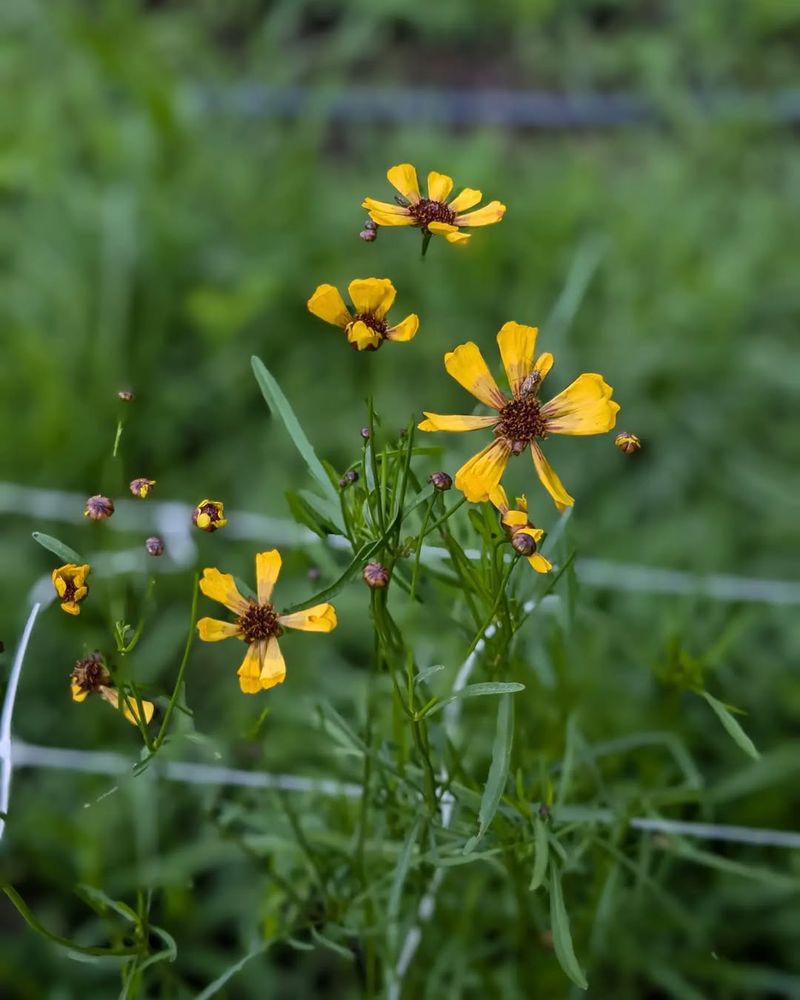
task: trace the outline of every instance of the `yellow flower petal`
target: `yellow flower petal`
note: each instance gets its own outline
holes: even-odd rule
[[[254,694],[261,690],[260,674],[262,661],[266,652],[266,643],[262,642],[251,643],[237,672],[240,684],[240,688],[243,693]]]
[[[550,371],[554,362],[554,358],[551,352],[543,352],[535,362],[534,367],[538,372],[542,381]]]
[[[518,509],[527,513],[528,511],[528,505],[527,500],[525,495],[521,495],[515,498],[515,504]]]
[[[548,572],[552,569],[552,565],[544,556],[537,552],[530,556],[528,558],[529,563],[536,572],[544,574]]]
[[[504,524],[510,527],[515,527],[524,528],[528,523],[528,518],[527,513],[520,510],[508,510],[504,515],[502,519],[503,523]]]
[[[475,189],[464,188],[449,204],[449,208],[457,213],[464,212],[478,204],[482,197],[482,192]]]
[[[517,395],[520,385],[533,369],[534,356],[538,329],[532,326],[524,325],[511,321],[505,323],[497,335],[497,340],[506,374],[513,394]]]
[[[369,209],[370,218],[379,225],[384,226],[412,226],[416,225],[415,219],[405,209],[400,213],[391,213],[375,209]]]
[[[248,603],[238,591],[232,575],[221,573],[217,568],[205,568],[199,584],[202,593],[213,600],[223,604],[235,613],[240,614],[248,608]]]
[[[268,689],[284,681],[286,674],[285,662],[276,638],[272,637],[267,641],[259,678],[261,689]]]
[[[133,725],[138,725],[139,715],[139,706],[132,694],[128,694],[122,702],[116,689],[106,686],[101,686],[99,690],[101,697],[116,709],[121,710],[125,718]],[[145,723],[149,725],[154,713],[154,704],[142,699],[142,710]]]
[[[241,637],[241,631],[237,623],[230,623],[208,617],[204,617],[199,620],[196,625],[199,637],[202,641],[211,642],[219,641],[233,637]]]
[[[469,213],[457,215],[455,221],[457,226],[465,226],[472,227],[488,225],[498,222],[503,218],[507,207],[498,201],[493,201],[486,205]]]
[[[489,498],[491,502],[500,512],[504,514],[508,511],[509,505],[507,495],[502,485],[498,484],[490,493]]]
[[[428,224],[428,230],[432,233],[438,235],[446,235],[458,232],[458,227],[452,224],[439,221],[433,221]]]
[[[407,207],[392,203],[381,201],[367,197],[362,201],[362,207],[368,210],[374,210],[383,214],[411,216]]]
[[[423,411],[426,419],[418,425],[419,429],[425,431],[445,431],[454,432],[469,431],[495,425],[499,419],[495,416],[457,415],[444,415]]]
[[[72,700],[79,703],[84,701],[88,696],[89,692],[85,690],[78,684],[73,681],[71,684],[71,694]]]
[[[256,569],[257,591],[258,600],[260,604],[265,604],[270,601],[275,583],[280,573],[282,562],[280,554],[276,548],[256,554]]]
[[[382,320],[393,303],[396,295],[396,291],[391,281],[386,278],[368,278],[352,280],[348,287],[348,293],[357,313],[369,313]]]
[[[307,303],[307,307],[310,312],[319,318],[333,325],[343,328],[351,321],[352,317],[344,302],[340,293],[335,287],[329,284],[324,284],[317,287]]]
[[[413,205],[421,199],[416,171],[413,165],[406,163],[392,166],[387,172],[387,180]]]
[[[60,606],[62,610],[71,615],[76,616],[81,614],[80,607],[77,603],[73,601],[67,602],[62,602]]]
[[[411,341],[418,331],[419,325],[419,317],[415,314],[409,314],[404,320],[388,329],[385,334],[386,339],[401,342]]]
[[[539,445],[534,441],[531,445],[531,451],[534,464],[540,480],[553,499],[557,509],[561,512],[574,505],[574,499],[568,494],[561,481],[543,454]]]
[[[453,180],[450,176],[434,171],[430,171],[427,179],[428,187],[428,198],[433,201],[445,202],[447,198],[452,190],[453,186]]]
[[[613,389],[605,381],[601,375],[594,373],[583,373],[572,384],[542,407],[541,415],[547,420],[547,432],[574,435],[589,435],[607,432],[615,426],[619,404],[611,400]]]
[[[460,345],[453,351],[445,354],[444,361],[447,372],[466,389],[482,402],[496,410],[505,406],[506,400],[496,383],[477,345],[472,342]]]
[[[337,618],[335,608],[331,604],[323,603],[301,611],[279,617],[279,623],[284,627],[303,631],[326,632],[332,631],[337,626]]]
[[[462,246],[467,244],[471,238],[471,234],[458,231],[454,232],[448,233],[445,238],[450,243],[458,246]]]
[[[516,528],[513,533],[515,534],[523,534],[529,536],[538,544],[544,536],[544,531],[540,528],[536,528],[528,525],[527,520],[524,526]]]
[[[507,443],[501,440],[495,440],[461,467],[455,475],[455,487],[461,490],[469,502],[479,502],[487,500],[500,481],[508,461],[510,449]]]
[[[381,338],[379,334],[366,325],[367,324],[360,320],[347,326],[347,336],[348,342],[355,345],[359,351],[371,348],[377,348],[381,342]]]
[[[52,581],[57,594],[59,597],[63,597],[67,590],[66,582],[62,577],[57,575],[58,571],[54,570],[51,575]]]

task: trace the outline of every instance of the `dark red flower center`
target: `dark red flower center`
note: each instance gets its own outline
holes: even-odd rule
[[[416,225],[426,229],[431,222],[441,222],[453,225],[457,214],[445,203],[422,198],[417,203],[408,205],[409,212],[416,219]]]
[[[278,620],[278,616],[272,604],[258,604],[252,601],[246,610],[239,616],[238,624],[246,640],[251,643],[278,636],[282,634],[283,630]]]
[[[96,654],[92,654],[76,663],[71,675],[72,681],[83,691],[90,693],[98,690],[101,686],[108,685],[110,677],[100,656]]]
[[[519,454],[535,437],[546,438],[546,421],[541,415],[539,401],[532,398],[512,399],[500,411],[500,419],[495,428],[495,435],[507,440],[515,454]]]

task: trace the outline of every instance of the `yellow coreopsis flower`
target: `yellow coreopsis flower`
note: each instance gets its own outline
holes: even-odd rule
[[[396,291],[389,278],[369,278],[352,280],[348,286],[348,292],[355,311],[350,312],[338,290],[330,284],[319,285],[306,304],[310,312],[321,319],[344,330],[352,347],[360,351],[379,349],[385,340],[400,341],[410,341],[418,331],[419,317],[412,313],[396,325],[390,326],[385,317],[394,302]]]
[[[507,321],[496,336],[512,395],[510,400],[499,389],[477,345],[471,342],[459,346],[443,358],[449,374],[481,402],[497,411],[496,415],[482,416],[441,415],[427,412],[419,428],[424,431],[467,431],[488,427],[493,427],[494,441],[463,465],[456,474],[455,484],[472,503],[487,500],[501,479],[511,455],[517,455],[529,446],[538,476],[561,512],[575,503],[543,454],[539,442],[550,434],[589,435],[607,432],[614,427],[619,405],[611,399],[613,390],[598,373],[585,373],[547,403],[542,404],[538,398],[542,383],[553,364],[553,354],[543,353],[534,361],[538,328]]]
[[[421,195],[415,167],[407,163],[393,166],[387,172],[388,181],[401,193],[401,203],[389,203],[367,198],[361,203],[375,223],[384,226],[414,226],[426,233],[443,236],[448,242],[463,245],[469,241],[471,234],[463,232],[464,228],[489,225],[501,221],[507,207],[498,201],[493,201],[478,209],[471,211],[482,199],[482,191],[465,187],[453,200],[447,200],[453,188],[453,178],[432,170],[428,175],[427,198]]]
[[[100,655],[95,653],[88,656],[77,662],[70,676],[72,700],[81,703],[91,694],[97,693],[117,710],[121,710],[125,718],[135,726],[139,722],[139,705],[135,698],[128,696],[121,700],[117,689],[112,685],[110,676]],[[145,723],[150,723],[154,713],[154,704],[142,699],[141,706]]]
[[[282,560],[277,549],[256,554],[257,601],[245,599],[239,592],[232,575],[222,573],[216,568],[205,568],[199,587],[204,595],[223,604],[237,616],[233,623],[204,617],[197,622],[200,640],[211,642],[234,637],[244,640],[250,645],[238,672],[241,690],[245,693],[256,693],[282,683],[286,674],[285,662],[279,647],[278,638],[286,628],[304,631],[331,632],[337,625],[336,611],[331,604],[325,603],[292,614],[279,614],[271,602],[273,588],[280,571]]]
[[[86,580],[91,570],[88,564],[79,565],[68,563],[52,571],[51,578],[56,592],[61,603],[62,610],[72,615],[80,615],[80,604],[88,594],[89,589]]]
[[[533,569],[542,574],[549,572],[553,565],[536,549],[544,535],[544,531],[536,527],[529,521],[527,500],[524,495],[516,497],[516,509],[511,509],[503,486],[497,485],[490,495],[490,499],[501,515],[501,520],[507,531],[511,545],[519,554],[525,556]]]

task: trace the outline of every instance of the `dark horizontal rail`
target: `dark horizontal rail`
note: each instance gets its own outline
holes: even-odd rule
[[[315,116],[337,124],[400,125],[417,124],[456,127],[494,126],[503,128],[556,130],[575,129],[598,129],[666,123],[672,116],[655,102],[634,94],[592,92],[565,94],[537,91],[513,91],[496,89],[358,88],[273,87],[259,84],[244,84],[225,88],[200,87],[197,92],[205,111],[247,117],[290,119]],[[686,108],[700,116],[752,124],[800,125],[800,89],[758,94],[731,91],[694,95]]]

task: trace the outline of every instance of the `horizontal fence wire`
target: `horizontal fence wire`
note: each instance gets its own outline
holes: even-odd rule
[[[800,581],[777,580],[716,573],[704,574],[597,559],[584,558],[576,560],[576,575],[584,586],[643,594],[687,595],[721,601],[800,606]],[[148,500],[147,504],[123,499],[115,502],[115,516],[104,523],[111,529],[131,534],[157,534],[164,538],[167,553],[158,562],[158,572],[183,570],[194,565],[197,553],[191,521],[192,506],[180,502]],[[22,511],[29,522],[38,520],[75,524],[83,523],[82,511],[85,498],[80,494],[0,482],[0,514],[19,515]],[[313,548],[323,544],[317,535],[291,521],[248,512],[229,512],[226,534],[231,538],[287,548]],[[99,572],[118,573],[154,570],[154,561],[142,547],[103,555],[91,561]],[[53,597],[50,579],[47,575],[34,588],[31,601],[49,602]],[[425,545],[421,554],[425,561],[450,558],[445,549]],[[334,535],[326,543],[334,549],[349,549],[346,539]],[[469,558],[479,558],[479,550],[466,550]]]

